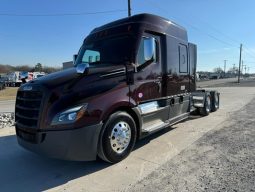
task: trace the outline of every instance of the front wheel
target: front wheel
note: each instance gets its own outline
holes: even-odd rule
[[[98,156],[103,160],[112,163],[116,163],[122,160],[127,157],[132,150],[135,144],[136,140],[137,131],[136,130],[136,125],[133,119],[130,115],[125,112],[117,112],[113,114],[109,117],[109,118],[105,123],[102,130],[99,143]]]

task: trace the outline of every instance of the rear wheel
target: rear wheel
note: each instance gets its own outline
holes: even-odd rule
[[[211,111],[214,112],[218,110],[219,108],[219,94],[217,92],[213,92],[212,95],[212,102]]]
[[[209,115],[209,114],[211,110],[211,98],[210,94],[206,94],[205,102],[204,103],[204,107],[200,108],[199,107],[199,111],[202,116],[206,116]]]
[[[113,114],[112,114],[104,125],[101,135],[99,143],[98,156],[103,160],[112,163],[116,163],[122,160],[127,157],[132,150],[134,146],[136,139],[136,125],[133,119],[130,115],[125,112],[117,112]]]

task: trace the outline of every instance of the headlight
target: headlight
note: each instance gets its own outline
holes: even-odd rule
[[[53,125],[62,124],[67,124],[72,123],[76,121],[81,118],[84,114],[87,108],[87,104],[83,104],[85,105],[81,105],[71,108],[70,108],[62,112],[57,114],[53,119],[51,124]]]

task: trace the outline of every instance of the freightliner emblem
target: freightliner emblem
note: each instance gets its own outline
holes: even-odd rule
[[[32,90],[32,86],[28,85],[26,86],[24,86],[23,89],[24,91],[28,91]]]

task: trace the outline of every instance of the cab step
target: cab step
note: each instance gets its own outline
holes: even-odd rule
[[[144,133],[145,133],[149,134],[157,131],[164,128],[170,124],[168,123],[166,123],[161,120],[157,120],[153,121],[144,125],[143,124],[142,131]]]

